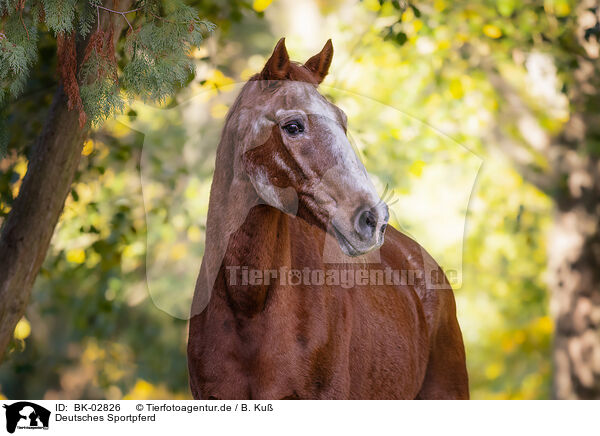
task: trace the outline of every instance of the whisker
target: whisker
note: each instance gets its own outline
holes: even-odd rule
[[[392,189],[389,188],[389,184],[386,184],[384,188],[383,192],[380,197],[380,202],[379,200],[378,204],[384,203],[388,205],[389,206],[395,204],[399,199],[400,198],[396,197],[396,192]]]
[[[381,201],[385,201],[385,197],[388,191],[389,184],[386,183],[384,190],[381,196],[379,197],[383,200]]]
[[[386,200],[387,201],[391,200],[394,196],[395,195],[395,191],[394,190],[390,190],[388,193]]]

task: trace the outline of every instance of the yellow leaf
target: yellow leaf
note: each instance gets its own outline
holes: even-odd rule
[[[408,22],[412,21],[415,17],[415,16],[414,12],[412,8],[407,8],[402,14],[401,18],[402,22]]]
[[[413,28],[414,32],[419,32],[423,27],[423,23],[421,20],[417,19],[413,21]]]
[[[553,329],[553,321],[550,316],[545,316],[537,319],[537,326],[539,330],[547,334],[552,333]]]
[[[19,175],[19,179],[14,183],[11,189],[13,198],[17,197],[19,193],[22,180],[27,172],[27,168],[28,164],[25,159],[20,159],[14,167],[13,171]]]
[[[443,0],[435,0],[434,5],[434,9],[439,12],[443,11],[446,7],[447,5],[445,1]]]
[[[89,140],[85,141],[84,146],[82,150],[82,154],[83,156],[87,156],[91,154],[94,148],[94,144],[92,140],[88,139]]]
[[[228,106],[222,103],[217,103],[211,107],[210,112],[211,116],[216,119],[221,119],[225,117],[228,111]]]
[[[187,235],[190,241],[194,242],[198,242],[202,240],[203,233],[202,233],[201,229],[197,226],[194,225],[189,227],[187,231]]]
[[[187,248],[185,244],[183,243],[176,243],[171,249],[170,254],[170,258],[173,260],[179,260],[183,258],[187,253]]]
[[[146,399],[151,395],[155,388],[152,384],[142,379],[138,379],[132,390],[129,394],[124,397],[124,399]]]
[[[247,81],[257,72],[252,69],[248,68],[246,68],[242,70],[240,74],[240,79],[244,81]]]
[[[438,48],[439,50],[443,50],[447,49],[451,47],[451,44],[449,40],[445,39],[438,41]]]
[[[561,1],[556,4],[555,10],[556,16],[560,17],[564,17],[569,15],[571,11],[570,5],[565,1]]]
[[[13,171],[19,174],[20,179],[22,179],[26,173],[27,169],[28,163],[25,159],[20,159],[16,165],[14,166]]]
[[[494,25],[488,24],[483,27],[483,33],[487,36],[494,39],[500,38],[502,36],[502,32],[500,28]]]
[[[30,334],[31,332],[31,328],[30,324],[27,319],[23,317],[17,324],[16,326],[13,334],[15,339],[19,340],[23,340],[27,338]]]
[[[402,134],[402,130],[398,128],[394,128],[390,129],[390,131],[391,136],[395,139],[402,139],[403,135]]]
[[[205,57],[208,56],[208,49],[204,46],[200,46],[202,47],[196,47],[192,50],[191,57],[195,59],[200,59]]]
[[[501,374],[503,370],[503,365],[499,363],[492,363],[486,367],[485,372],[486,377],[491,380],[498,378]]]
[[[464,95],[464,91],[461,80],[459,78],[455,78],[450,81],[449,90],[451,94],[454,99],[459,99],[463,97]]]
[[[12,197],[15,198],[17,197],[20,191],[21,181],[22,180],[18,180],[13,186],[11,190],[12,190]]]
[[[225,75],[219,70],[214,70],[211,76],[207,78],[205,85],[209,87],[213,87],[218,88],[234,84],[236,82],[232,78]]]
[[[469,35],[465,33],[460,32],[455,35],[455,39],[463,43],[468,41],[469,39]]]
[[[271,4],[273,0],[254,0],[253,3],[253,9],[258,12],[261,12],[267,9],[270,4]]]
[[[380,10],[381,9],[381,5],[378,0],[365,0],[363,3],[364,5],[368,10],[376,12]]]
[[[418,178],[420,178],[422,174],[424,166],[425,166],[425,162],[421,160],[415,160],[417,161],[413,162],[409,168],[409,172],[413,175]]]
[[[124,258],[133,258],[138,256],[144,253],[145,248],[144,244],[138,241],[126,246],[123,251],[122,253]]]
[[[122,398],[126,400],[144,400],[166,398],[183,399],[187,399],[186,397],[169,391],[164,384],[154,385],[142,379],[138,379],[136,383],[130,391]]]
[[[7,214],[10,212],[11,208],[11,207],[1,202],[0,203],[0,212]]]
[[[85,251],[81,249],[74,249],[67,251],[66,257],[67,261],[72,263],[81,264],[85,262],[86,256]]]

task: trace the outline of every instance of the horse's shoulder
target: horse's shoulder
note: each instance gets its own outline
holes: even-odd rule
[[[426,268],[442,269],[424,247],[410,237],[389,225],[385,236],[385,242],[381,250],[384,262],[390,264],[391,267],[411,269],[414,270],[423,270]]]
[[[449,315],[455,317],[455,303],[453,291],[442,268],[428,252],[424,247],[407,235],[388,225],[386,233],[386,240],[382,248],[382,262],[393,269],[399,269],[408,271],[408,277],[414,277],[414,281],[410,284],[421,300],[426,317],[430,326],[438,324],[439,320]]]

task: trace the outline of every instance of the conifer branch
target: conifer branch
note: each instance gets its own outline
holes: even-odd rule
[[[29,40],[30,40],[29,33],[27,26],[26,26],[22,16],[22,9],[19,13],[19,17],[22,24],[26,32],[27,38]]]
[[[127,14],[139,11],[142,8],[138,8],[126,11],[117,11],[100,5],[96,5],[97,10],[98,14],[98,28],[100,22],[99,15],[99,11],[100,9],[113,13],[120,15],[124,18],[128,25],[131,31],[133,31],[133,28],[131,24],[127,18],[126,15]]]
[[[38,59],[39,24],[44,26],[57,37],[57,51],[59,59],[59,72],[69,99],[69,108],[79,111],[81,124],[96,125],[113,114],[123,110],[127,99],[137,96],[154,101],[163,101],[185,83],[194,68],[193,60],[189,56],[191,47],[199,45],[204,38],[203,31],[212,32],[214,25],[199,18],[194,8],[178,2],[178,7],[169,9],[169,14],[163,18],[154,6],[160,7],[160,1],[135,5],[132,0],[122,3],[121,7],[98,0],[0,0],[0,43],[2,47],[3,61],[7,60],[8,68],[0,67],[0,101],[4,103],[20,94],[26,86],[28,72]],[[125,49],[123,67],[119,70],[114,44],[115,36],[121,37],[120,30],[126,23],[128,30],[123,38]],[[8,136],[4,127],[5,111],[0,111],[0,153],[7,146]],[[82,61],[75,65],[76,53],[75,40],[83,41],[88,38],[81,57]],[[123,16],[123,21],[113,19],[111,14]],[[103,23],[107,16],[111,23]],[[5,30],[5,22],[11,24]],[[34,19],[37,12],[39,23]],[[107,12],[103,18],[101,11]]]
[[[25,7],[25,0],[19,0],[16,5],[16,9],[19,13],[19,17],[24,29],[25,29],[28,41],[29,39],[30,41],[29,32],[27,28],[23,19],[22,13]]]

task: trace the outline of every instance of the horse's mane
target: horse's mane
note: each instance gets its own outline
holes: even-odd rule
[[[312,72],[305,66],[301,63],[293,61],[290,61],[289,69],[287,75],[283,80],[297,81],[309,83],[314,84],[315,86],[319,83],[313,72]],[[265,80],[263,73],[257,73],[248,80],[250,81]]]

